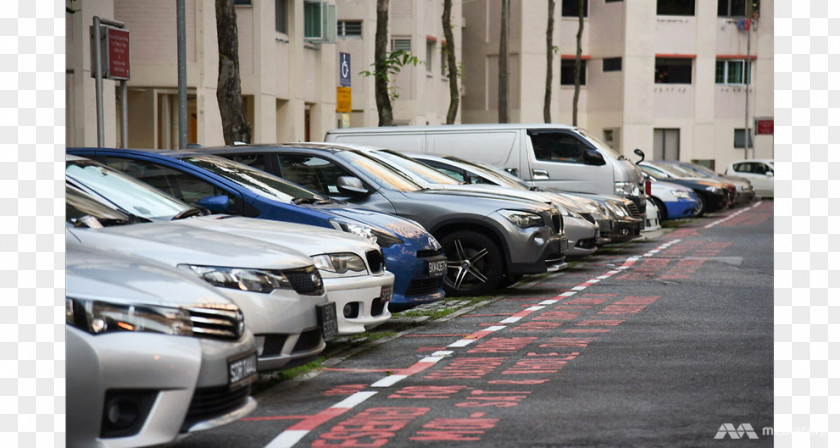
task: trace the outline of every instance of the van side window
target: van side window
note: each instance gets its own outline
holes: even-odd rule
[[[282,178],[324,195],[333,195],[338,194],[337,179],[342,176],[352,176],[354,175],[341,167],[325,159],[319,157],[303,155],[278,155]]]
[[[538,161],[573,163],[583,163],[582,159],[585,151],[589,149],[584,143],[574,136],[570,134],[561,132],[529,132],[535,157]]]

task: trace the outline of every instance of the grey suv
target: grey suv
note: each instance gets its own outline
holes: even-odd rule
[[[444,287],[447,295],[481,295],[493,289],[505,279],[556,270],[565,267],[564,256],[568,243],[561,231],[561,218],[556,209],[535,201],[504,198],[481,192],[457,192],[424,188],[363,152],[335,144],[330,145],[300,143],[294,144],[260,145],[200,149],[206,153],[220,155],[242,163],[258,166],[267,171],[322,194],[378,210],[393,213],[419,222],[440,241],[447,259]]]

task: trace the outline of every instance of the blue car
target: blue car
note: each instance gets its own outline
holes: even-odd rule
[[[90,158],[135,177],[187,203],[200,206],[215,212],[326,227],[345,231],[375,240],[382,248],[387,269],[395,275],[394,294],[388,310],[399,311],[421,304],[440,300],[445,296],[442,287],[444,270],[438,268],[447,264],[438,241],[416,222],[389,214],[371,210],[333,200],[260,170],[258,166],[251,166],[219,157],[188,151],[142,150],[99,148],[68,148],[66,153]]]
[[[651,198],[660,211],[660,219],[673,219],[694,216],[700,212],[699,208],[701,206],[695,194],[692,189],[684,186],[668,182],[655,180],[651,182]]]

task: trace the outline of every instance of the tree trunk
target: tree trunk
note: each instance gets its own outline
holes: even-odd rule
[[[387,34],[389,14],[389,0],[377,0],[377,19],[375,39],[375,63],[374,70],[375,74],[374,79],[375,96],[379,119],[379,126],[391,126],[393,123],[393,115],[391,103],[388,91],[388,80],[389,74],[386,67],[388,38]]]
[[[499,58],[499,65],[498,106],[498,119],[499,123],[509,123],[508,95],[508,50],[507,46],[508,42],[508,26],[510,10],[510,0],[502,0],[501,23]]]
[[[452,0],[445,0],[442,21],[444,36],[446,41],[445,50],[445,56],[447,59],[447,65],[449,81],[450,101],[449,109],[447,113],[446,124],[454,124],[458,110],[460,97],[458,86],[458,77],[455,53],[455,45],[454,34],[452,30],[451,19]]]
[[[581,60],[582,52],[581,43],[582,35],[584,28],[584,11],[585,7],[584,0],[579,0],[579,8],[578,12],[579,26],[578,32],[576,38],[576,52],[574,76],[575,86],[573,101],[573,126],[577,126],[578,122],[578,106],[580,91],[580,74],[582,61]]]
[[[551,104],[553,73],[553,59],[554,49],[553,44],[554,18],[555,0],[548,0],[548,21],[546,35],[546,57],[547,65],[545,89],[544,106],[543,114],[545,123],[551,123]]]
[[[216,94],[221,116],[224,139],[226,145],[232,145],[236,140],[247,143],[251,143],[251,128],[245,115],[242,99],[239,67],[238,46],[238,35],[235,10],[233,0],[215,0],[215,7],[219,54],[219,70]]]

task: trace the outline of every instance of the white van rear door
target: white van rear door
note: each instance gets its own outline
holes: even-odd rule
[[[562,129],[529,129],[524,135],[530,168],[528,171],[520,173],[521,177],[544,189],[602,194],[614,194],[613,166],[607,159],[606,164],[601,166],[584,164],[583,157],[585,151],[594,148],[573,132]]]

